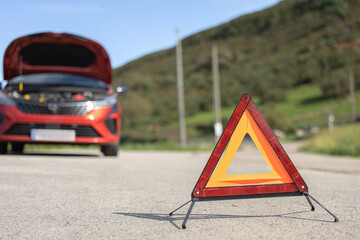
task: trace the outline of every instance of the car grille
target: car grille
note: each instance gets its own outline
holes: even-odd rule
[[[19,110],[24,113],[37,114],[47,114],[68,115],[76,115],[80,116],[85,115],[89,112],[86,102],[82,103],[72,104],[64,105],[66,104],[57,104],[53,105],[56,109],[49,107],[50,104],[45,103],[41,104],[37,104],[22,102],[17,102],[16,105]]]
[[[9,130],[4,133],[7,135],[25,135],[30,136],[30,133],[31,129],[58,129],[75,130],[76,134],[76,137],[100,137],[100,135],[95,129],[90,126],[78,125],[63,125],[43,124],[14,124]]]

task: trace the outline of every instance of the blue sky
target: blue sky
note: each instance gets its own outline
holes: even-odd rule
[[[166,48],[173,47],[176,39],[175,28],[179,27],[182,38],[228,21],[236,17],[266,8],[279,2],[280,0],[186,0],[179,1],[163,0],[154,0],[150,1],[140,0],[64,0],[60,1],[54,0],[50,1],[30,0],[0,0],[0,57],[1,61],[0,78],[3,78],[3,56],[7,46],[14,39],[24,35],[47,31],[72,33],[93,39],[103,45],[109,54],[113,67],[118,67],[130,61],[152,52]]]

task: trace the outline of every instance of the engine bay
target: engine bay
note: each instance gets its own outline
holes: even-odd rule
[[[41,103],[54,102],[59,103],[72,102],[89,101],[93,101],[100,100],[110,94],[104,91],[103,92],[81,91],[67,91],[61,92],[53,91],[49,91],[31,92],[23,93],[17,90],[7,91],[7,96],[13,100],[35,102]]]

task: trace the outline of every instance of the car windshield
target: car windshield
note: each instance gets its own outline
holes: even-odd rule
[[[15,77],[9,81],[7,88],[15,89],[22,88],[21,91],[25,92],[29,91],[44,90],[42,89],[53,90],[60,90],[65,89],[67,90],[72,89],[77,90],[80,88],[86,89],[90,89],[102,91],[106,90],[107,86],[103,81],[87,77],[75,75],[59,73],[41,73],[39,74],[35,74],[23,75]]]

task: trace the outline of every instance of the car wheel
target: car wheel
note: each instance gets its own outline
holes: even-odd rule
[[[118,154],[118,144],[114,144],[116,145],[102,145],[101,148],[101,152],[106,156],[117,156]]]
[[[11,143],[12,152],[16,153],[21,154],[23,153],[24,145],[24,143],[14,142]]]
[[[7,142],[1,142],[0,145],[0,154],[6,154],[7,152]]]

